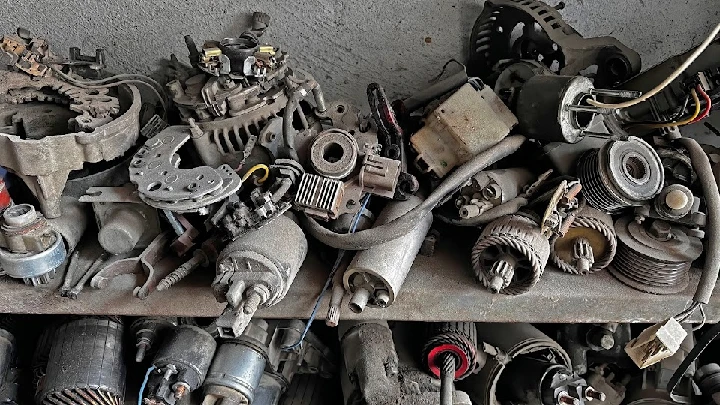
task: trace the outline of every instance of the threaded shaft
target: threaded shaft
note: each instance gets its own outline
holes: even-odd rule
[[[440,379],[441,381],[440,396],[440,405],[453,405],[454,380],[456,367],[455,366],[455,356],[449,353],[445,353],[440,359],[441,363],[440,365],[441,373]]]
[[[192,258],[183,264],[167,276],[160,281],[157,287],[158,291],[166,290],[187,276],[204,262],[204,254],[195,254]]]

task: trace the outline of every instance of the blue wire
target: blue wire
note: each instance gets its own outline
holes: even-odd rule
[[[292,345],[288,346],[282,347],[282,351],[291,351],[301,346],[316,316],[322,300],[331,283],[345,255],[346,250],[338,250],[338,256],[324,285],[315,303],[309,319],[298,341]],[[353,221],[348,233],[354,233],[356,229],[363,212],[367,205],[370,198],[370,194],[367,194],[363,197],[361,206]]]
[[[143,395],[144,392],[149,379],[150,374],[156,369],[156,365],[151,365],[148,369],[146,373],[143,381],[140,388],[138,399],[138,405],[142,405]]]

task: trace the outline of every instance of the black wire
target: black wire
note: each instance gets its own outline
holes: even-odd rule
[[[692,363],[696,361],[700,355],[720,334],[720,323],[714,325],[704,334],[699,338],[695,345],[675,371],[669,381],[666,388],[672,399],[675,400],[673,392]]]

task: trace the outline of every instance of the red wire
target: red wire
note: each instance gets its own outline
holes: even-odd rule
[[[702,96],[706,103],[706,107],[702,114],[697,117],[692,121],[690,122],[691,124],[699,121],[709,116],[710,111],[712,106],[712,102],[710,97],[709,96],[702,88],[703,87],[699,85],[695,88],[698,92]]]

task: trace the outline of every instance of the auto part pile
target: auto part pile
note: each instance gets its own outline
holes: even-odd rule
[[[136,362],[146,372],[137,399],[145,405],[204,404],[278,404],[282,400],[313,400],[323,384],[302,391],[320,377],[340,380],[344,404],[519,404],[574,405],[685,398],[697,398],[693,376],[707,397],[717,396],[717,368],[709,364],[695,373],[702,340],[717,336],[696,334],[688,323],[703,321],[720,269],[720,195],[712,164],[720,158],[677,128],[708,119],[720,82],[718,71],[682,72],[710,43],[720,28],[657,88],[630,85],[640,70],[640,56],[614,38],[582,38],[554,9],[537,0],[488,0],[472,32],[469,65],[413,96],[393,102],[381,83],[367,83],[367,105],[327,99],[312,74],[296,67],[291,54],[266,40],[271,17],[256,12],[247,31],[199,45],[187,35],[188,64],[172,55],[159,81],[140,74],[113,74],[106,69],[104,50],[87,57],[72,47],[66,58],[23,28],[0,40],[0,272],[11,279],[18,279],[69,306],[103,297],[103,291],[121,291],[147,309],[187,294],[211,294],[220,306],[211,319],[145,317],[126,320],[119,317],[69,317],[46,328],[34,357],[36,402],[46,404],[122,403],[126,397],[125,328],[132,337]],[[422,325],[394,324],[390,308],[402,307],[416,261],[436,268],[433,277],[445,278],[444,263],[431,257],[437,251],[463,257],[478,294],[493,294],[492,303],[542,291],[546,271],[558,271],[553,280],[605,280],[628,294],[672,295],[695,291],[686,308],[641,331],[613,323],[564,327],[462,322],[455,320]],[[263,319],[285,305],[306,305],[307,321]],[[303,290],[298,302],[286,302],[295,281],[312,282],[312,293]],[[326,329],[312,324],[326,305]],[[4,378],[0,393],[12,392],[13,378]],[[14,340],[0,331],[10,354]],[[177,316],[194,308],[177,308]]]

